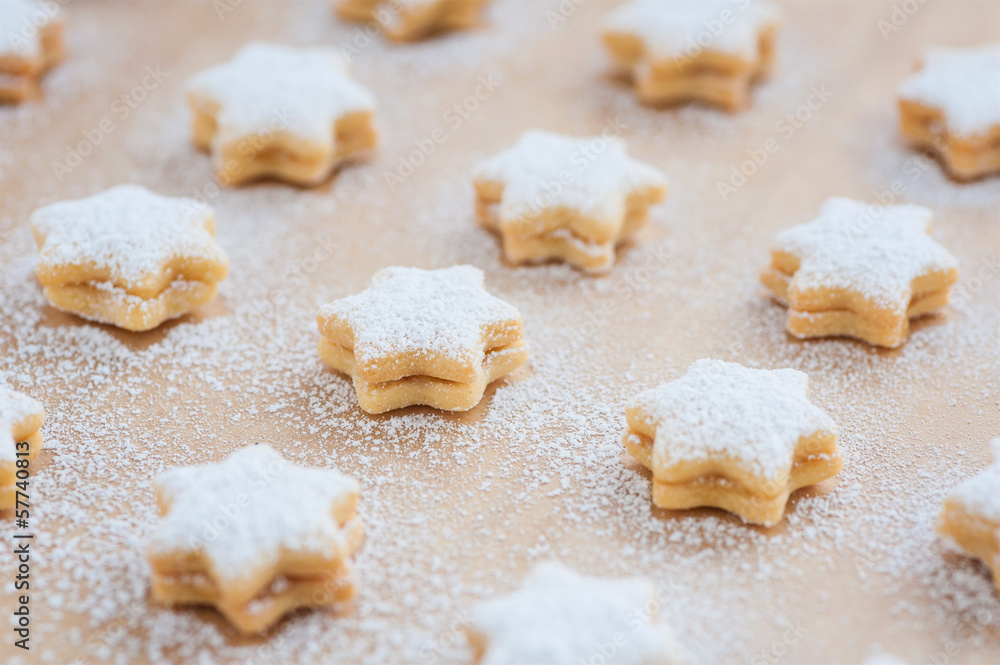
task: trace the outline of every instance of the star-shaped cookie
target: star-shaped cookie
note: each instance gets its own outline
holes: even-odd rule
[[[225,185],[234,185],[263,177],[273,177],[301,185],[312,185],[325,181],[336,168],[349,159],[374,147],[378,139],[373,123],[376,102],[372,94],[350,77],[346,63],[333,47],[297,48],[266,43],[254,42],[243,47],[231,61],[200,72],[189,81],[188,102],[194,114],[193,131],[195,146],[212,153],[218,180]]]
[[[36,458],[42,446],[43,437],[40,431],[45,415],[44,409],[38,401],[28,396],[5,387],[0,387],[0,510],[14,508],[16,500],[18,460],[32,461]]]
[[[749,106],[752,85],[769,73],[773,60],[775,36],[781,16],[780,8],[768,0],[746,0],[740,3],[729,0],[634,0],[609,14],[603,32],[603,39],[617,65],[631,76],[641,102],[653,105],[666,105],[690,101],[697,101],[717,105],[732,112]]]
[[[291,609],[332,604],[354,596],[353,578],[348,560],[362,543],[363,529],[356,513],[360,489],[356,481],[334,470],[299,467],[288,462],[268,445],[254,445],[241,449],[222,462],[171,469],[158,477],[154,483],[161,520],[147,550],[153,570],[153,595],[158,600],[175,604],[208,604],[214,606],[243,633],[262,632]]]
[[[460,265],[434,271],[395,266],[378,271],[367,290],[321,307],[317,319],[321,336],[318,347],[321,358],[335,369],[352,377],[361,408],[369,413],[379,413],[411,405],[426,405],[449,411],[466,411],[481,402],[486,386],[525,363],[529,354],[518,309],[488,293],[483,287],[483,272],[472,266]]]
[[[920,69],[902,82],[898,95],[902,133],[915,145],[935,152],[949,174],[957,180],[969,180],[1000,171],[1000,84],[1000,42],[969,48],[933,48],[926,53]]]
[[[640,578],[600,578],[584,576],[557,563],[544,563],[535,567],[525,579],[520,589],[508,595],[485,602],[474,609],[466,632],[476,652],[476,665],[574,665],[592,662],[599,645],[603,647],[604,657],[601,661],[624,665],[678,665],[685,660],[671,630],[660,620],[656,588],[651,581]]]
[[[38,96],[40,92],[39,81],[46,71],[59,62],[64,56],[63,37],[63,17],[59,5],[54,2],[35,2],[31,0],[1,0],[0,5],[0,102],[21,102]]]
[[[398,41],[415,41],[444,32],[471,28],[480,23],[482,10],[490,0],[335,0],[335,12],[342,18],[349,21],[366,22],[375,21],[389,38]]]
[[[624,143],[613,137],[570,137],[546,131],[532,130],[523,134],[514,146],[479,164],[474,171],[478,218],[484,226],[499,233],[506,258],[516,263],[561,259],[587,271],[602,272],[609,270],[615,261],[615,246],[645,223],[649,206],[664,200],[668,183],[662,173],[650,166],[628,157]]]
[[[653,502],[659,507],[673,509],[713,506],[733,512],[747,522],[771,526],[781,521],[788,498],[797,489],[814,484],[839,473],[843,462],[837,443],[837,429],[832,419],[807,399],[808,375],[793,369],[768,370],[754,369],[721,360],[703,359],[695,362],[683,377],[637,395],[626,407],[628,429],[622,441],[631,456],[653,472]]]
[[[983,561],[992,572],[994,584],[1000,592],[1000,437],[991,441],[992,463],[984,471],[960,484],[945,500],[942,510],[937,519],[936,528],[939,533],[950,538],[969,554]]]
[[[881,347],[899,347],[907,338],[910,319],[932,312],[948,304],[950,288],[958,279],[957,260],[930,237],[932,214],[926,207],[911,205],[876,206],[838,197],[827,200],[814,221],[780,232],[771,249],[772,264],[761,274],[761,280],[788,309],[787,329],[795,337],[850,336]]]
[[[217,283],[227,275],[228,259],[214,239],[214,211],[191,199],[165,197],[134,185],[122,185],[84,199],[55,203],[36,210],[30,219],[40,255],[36,273],[49,302],[55,307],[91,320],[112,324],[131,331],[150,330],[166,320],[178,317],[212,300],[217,292]]]

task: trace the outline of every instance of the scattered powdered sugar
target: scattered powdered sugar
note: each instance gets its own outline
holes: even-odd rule
[[[331,47],[298,48],[259,42],[253,42],[243,46],[231,61],[200,72],[191,79],[187,90],[199,107],[211,106],[219,108],[217,119],[219,129],[218,142],[225,144],[262,133],[273,132],[276,128],[307,141],[327,146],[333,146],[335,121],[339,118],[350,113],[376,110],[375,98],[368,90],[349,77],[347,65],[336,49]]]
[[[387,355],[411,354],[461,360],[472,358],[478,363],[484,351],[483,329],[488,326],[501,325],[519,321],[520,315],[515,307],[491,295],[483,286],[483,271],[472,266],[461,265],[433,271],[402,267],[388,267],[381,270],[373,277],[371,285],[363,292],[323,306],[319,311],[320,318],[345,320],[353,331],[355,356],[359,364],[376,363]]]
[[[0,385],[0,460],[11,461],[16,459],[14,429],[21,423],[29,419],[36,418],[44,412],[42,405],[36,400],[28,396]]]
[[[750,472],[766,481],[771,481],[788,472],[794,461],[798,439],[821,432],[836,433],[836,426],[831,418],[807,399],[808,375],[792,369],[768,370],[748,368],[735,363],[703,358],[695,362],[682,377],[640,394],[628,405],[643,414],[655,430],[653,459],[655,469],[664,469],[686,462],[702,462],[718,458],[737,460]]]
[[[171,469],[156,478],[154,487],[165,513],[150,542],[150,554],[159,557],[183,557],[194,553],[203,554],[209,567],[208,572],[224,591],[256,575],[259,571],[276,570],[284,555],[322,559],[344,555],[349,549],[335,513],[352,502],[359,492],[358,482],[334,470],[298,467],[286,461],[267,444],[243,447],[223,462]]]
[[[931,48],[926,51],[921,68],[904,80],[899,89],[899,96],[903,99],[941,110],[950,133],[965,137],[986,136],[1000,124],[1000,52],[1000,42],[969,48]]]
[[[909,305],[912,280],[929,273],[947,271],[958,266],[958,261],[929,235],[933,213],[927,208],[909,204],[884,206],[867,204],[841,197],[833,197],[824,203],[817,218],[807,223],[783,231],[777,235],[772,249],[799,257],[801,262],[789,285],[789,293],[803,293],[814,290],[846,290],[857,293],[887,309],[904,312]]]
[[[666,179],[659,171],[628,156],[623,142],[613,137],[570,137],[547,131],[530,130],[522,134],[516,145],[476,166],[473,175],[475,180],[503,182],[504,188],[499,210],[501,222],[522,224],[536,216],[542,208],[564,208],[594,217],[598,222],[618,228],[625,219],[627,197],[636,190],[666,186]]]
[[[31,225],[40,244],[40,267],[53,272],[78,265],[95,273],[95,277],[132,290],[159,276],[168,263],[180,259],[218,264],[227,262],[226,256],[214,239],[214,211],[191,199],[161,196],[136,185],[120,185],[85,199],[58,202],[36,210],[31,217]]]
[[[596,642],[612,652],[612,662],[621,665],[677,665],[683,661],[671,631],[654,614],[656,588],[650,580],[636,578],[614,579],[583,576],[558,563],[546,562],[534,567],[516,592],[486,602],[473,609],[470,623],[473,630],[482,637],[485,644],[481,665],[572,665],[589,662]]]
[[[979,474],[965,481],[954,490],[951,495],[952,499],[964,505],[969,512],[977,514],[990,521],[1000,521],[1000,437],[991,442],[993,460],[992,465]]]
[[[777,20],[781,14],[780,6],[768,0],[745,0],[741,3],[730,0],[634,0],[608,15],[604,30],[639,35],[653,60],[673,60],[708,50],[736,56],[746,61],[755,61],[759,56],[759,32],[765,26]]]

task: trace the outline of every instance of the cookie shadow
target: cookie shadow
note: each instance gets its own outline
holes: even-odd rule
[[[140,332],[132,332],[113,325],[86,320],[74,314],[61,311],[49,305],[44,306],[40,325],[51,328],[70,327],[80,328],[87,327],[99,329],[109,334],[132,351],[144,351],[164,340],[171,329],[183,324],[201,322],[231,313],[224,296],[219,295],[212,302],[178,318],[167,321],[152,330]]]

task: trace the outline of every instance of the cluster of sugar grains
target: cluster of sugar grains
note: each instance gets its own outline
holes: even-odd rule
[[[747,522],[772,526],[781,520],[790,494],[799,488],[814,484],[837,474],[844,464],[837,444],[837,428],[829,416],[807,400],[808,375],[795,369],[761,370],[707,358],[694,363],[683,377],[638,395],[626,408],[628,430],[623,439],[626,450],[653,474],[653,500],[656,505],[670,510],[712,505],[737,514]]]
[[[969,180],[1000,171],[1000,88],[996,83],[1000,76],[1000,42],[969,48],[934,48],[927,51],[920,69],[901,84],[898,92],[901,128],[904,136],[917,146],[935,152],[950,175],[959,180]]]
[[[841,198],[832,198],[825,203],[815,220],[779,233],[771,250],[772,264],[761,274],[761,280],[788,309],[788,331],[798,337],[849,336],[880,346],[896,348],[907,339],[910,319],[934,312],[948,303],[951,287],[958,281],[958,261],[930,237],[932,212],[923,206],[907,205],[876,206]]]
[[[91,320],[113,324],[131,331],[149,330],[211,301],[217,293],[218,283],[227,275],[228,259],[214,239],[214,211],[190,199],[165,197],[133,185],[122,185],[85,199],[55,203],[35,211],[30,220],[40,254],[36,275],[45,288],[45,296],[53,306]]]
[[[467,29],[480,23],[482,10],[490,0],[334,0],[334,8],[338,16],[346,20],[360,22],[373,22],[379,25],[390,39],[398,41],[416,41],[442,32]]]
[[[421,404],[447,410],[468,410],[481,401],[487,385],[523,365],[529,357],[520,314],[515,307],[489,294],[483,286],[483,272],[471,266],[456,266],[431,272],[414,268],[392,267],[379,271],[366,291],[321,307],[317,319],[321,334],[318,349],[324,362],[353,378],[360,407],[371,414]]]
[[[329,605],[350,599],[356,593],[349,560],[362,545],[364,531],[356,512],[360,491],[358,482],[334,470],[303,468],[289,463],[268,445],[247,446],[220,463],[173,469],[156,478],[154,485],[162,520],[149,545],[149,557],[153,570],[153,595],[157,600],[174,604],[212,604],[243,633],[262,632],[286,613],[297,608]],[[236,505],[237,514],[230,514],[223,508]]]
[[[500,234],[505,257],[515,263],[562,259],[586,271],[607,272],[614,264],[616,246],[642,226],[647,220],[649,206],[663,200],[666,195],[666,179],[659,171],[627,156],[625,145],[617,138],[594,137],[572,138],[549,132],[534,130],[525,133],[515,146],[480,164],[474,172],[477,212],[482,224]]]
[[[19,479],[27,476],[27,472],[18,473],[19,469],[24,469],[28,463],[36,458],[42,446],[43,438],[40,429],[44,421],[45,413],[41,403],[28,396],[0,385],[0,510],[15,508]]]
[[[303,185],[312,185],[323,181],[344,162],[373,148],[378,140],[373,121],[376,103],[370,92],[349,77],[347,64],[334,47],[298,48],[255,42],[244,46],[230,62],[200,72],[189,83],[188,100],[193,112],[193,132],[195,146],[212,153],[217,177],[223,185],[235,185],[263,177],[272,177]]]
[[[691,2],[687,0],[634,0],[609,15],[603,33],[604,41],[614,60],[633,80],[638,96],[644,103],[660,105],[697,101],[713,104],[732,111],[742,110],[750,104],[750,94],[753,83],[768,75],[772,65],[776,32],[781,16],[780,7],[768,0],[747,0],[741,3],[718,0]]]
[[[40,93],[40,78],[64,57],[62,13],[58,4],[37,2],[30,0],[3,0],[0,4],[0,102],[20,102],[37,97]]]

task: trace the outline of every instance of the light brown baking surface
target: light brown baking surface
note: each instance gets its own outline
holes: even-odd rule
[[[41,101],[0,110],[0,379],[44,402],[46,446],[32,468],[31,652],[11,649],[13,517],[3,515],[0,558],[3,661],[12,663],[194,662],[243,663],[470,662],[462,618],[478,599],[515,588],[533,562],[555,557],[591,574],[642,574],[662,585],[661,610],[695,663],[848,663],[885,651],[912,663],[987,663],[1000,651],[1000,599],[985,567],[948,548],[932,529],[946,491],[988,464],[987,441],[1000,433],[1000,178],[958,185],[902,144],[894,90],[926,46],[977,44],[1000,37],[1000,6],[993,2],[902,3],[915,12],[894,14],[893,2],[786,2],[774,74],[755,89],[753,107],[738,116],[699,107],[659,110],[640,107],[630,85],[610,79],[598,27],[611,2],[543,2],[498,2],[486,12],[486,27],[414,45],[392,45],[337,21],[326,2],[72,2],[66,4],[67,59],[45,77]],[[242,638],[211,610],[172,610],[152,603],[143,545],[156,521],[151,478],[171,466],[216,460],[253,441],[267,441],[297,463],[335,466],[360,480],[367,542],[356,558],[358,598],[338,613],[298,612],[261,640]],[[770,530],[711,509],[669,513],[651,505],[649,477],[621,448],[625,402],[633,393],[675,377],[701,356],[763,367],[794,367],[810,374],[811,399],[839,422],[845,465],[839,477],[793,495],[785,522]],[[316,352],[318,305],[363,290],[377,269],[394,264],[433,268],[465,262],[484,268],[488,290],[520,308],[533,357],[467,414],[444,414],[420,407],[374,417],[359,410],[350,380],[326,369]],[[218,191],[208,156],[193,148],[182,84],[193,72],[225,60],[252,37],[296,44],[357,44],[354,75],[377,95],[382,143],[375,157],[310,190],[272,183]],[[169,195],[207,194],[217,212],[217,237],[232,263],[217,300],[197,314],[139,335],[85,322],[48,308],[32,272],[36,255],[26,219],[37,206],[93,193],[126,181]],[[872,200],[896,185],[896,199],[934,208],[934,235],[962,264],[951,306],[913,326],[909,343],[891,352],[848,340],[795,340],[784,332],[786,313],[756,280],[775,232],[810,219],[829,195]],[[476,224],[470,169],[533,126],[582,136],[620,130],[633,156],[665,171],[671,191],[608,276],[594,278],[562,265],[513,268],[502,263],[497,239]],[[768,146],[778,149],[724,200],[717,183]],[[54,168],[88,135],[102,139],[70,172]],[[811,100],[810,117],[789,135],[782,118]],[[409,155],[418,164],[402,183],[386,181]],[[449,108],[476,105],[463,119]]]

